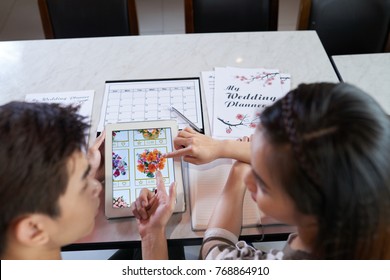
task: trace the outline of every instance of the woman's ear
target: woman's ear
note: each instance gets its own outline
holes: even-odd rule
[[[44,215],[38,214],[30,214],[18,220],[15,225],[14,229],[15,239],[20,243],[26,246],[31,247],[38,247],[46,244],[49,242],[50,238],[48,230],[48,224],[47,226],[48,219]]]

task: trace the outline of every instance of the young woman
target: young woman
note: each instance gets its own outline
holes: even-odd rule
[[[210,220],[204,237],[201,255],[203,259],[390,259],[390,147],[390,119],[377,103],[368,95],[352,85],[321,83],[317,84],[301,85],[261,113],[261,120],[251,142],[223,141],[200,135],[190,129],[180,132],[175,141],[175,147],[180,150],[166,156],[185,155],[184,160],[196,163],[204,163],[219,157],[231,157],[239,160],[233,165],[227,182]],[[272,250],[267,253],[255,249],[242,241],[238,242],[241,226],[243,196],[247,189],[264,213],[280,221],[297,227],[297,232],[290,235],[284,249],[280,251]],[[250,156],[250,165],[245,163],[247,156],[238,159],[237,154]]]

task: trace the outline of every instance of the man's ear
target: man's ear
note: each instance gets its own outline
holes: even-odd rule
[[[34,247],[37,246],[41,246],[49,242],[50,238],[47,226],[48,219],[45,215],[37,214],[31,214],[24,217],[17,221],[14,228],[15,232],[15,238],[21,243],[25,245]]]

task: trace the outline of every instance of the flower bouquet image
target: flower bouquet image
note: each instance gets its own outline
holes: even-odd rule
[[[144,138],[145,139],[150,140],[154,140],[158,138],[161,132],[162,128],[156,128],[152,129],[141,129],[137,131],[142,134]]]
[[[127,163],[123,160],[121,156],[113,152],[112,155],[113,173],[113,175],[115,178],[121,175],[126,175],[126,173]]]
[[[113,198],[113,208],[126,208],[130,207],[128,203],[124,200],[123,196],[119,196],[121,197]]]
[[[150,178],[154,178],[155,176],[155,172],[158,170],[163,170],[165,166],[166,162],[166,158],[162,157],[162,153],[159,150],[155,149],[151,151],[147,149],[143,152],[136,155],[138,156],[137,165],[137,170],[142,173],[146,174],[146,176]]]

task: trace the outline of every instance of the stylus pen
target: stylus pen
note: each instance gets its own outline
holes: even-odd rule
[[[179,111],[174,107],[172,106],[170,107],[171,111],[173,111],[184,120],[188,123],[190,127],[194,129],[196,131],[200,133],[202,133],[202,130],[199,128],[191,121]]]

